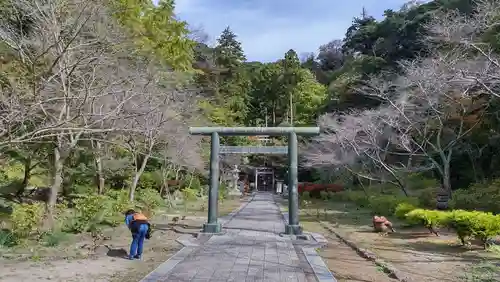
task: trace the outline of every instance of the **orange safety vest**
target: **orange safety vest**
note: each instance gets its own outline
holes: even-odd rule
[[[134,213],[133,216],[132,221],[148,221],[148,218],[144,215],[141,213]]]

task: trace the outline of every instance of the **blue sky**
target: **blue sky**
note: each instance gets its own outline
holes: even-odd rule
[[[407,0],[312,0],[308,1],[300,0],[176,0],[176,13],[181,19],[187,21],[192,27],[201,27],[210,37],[210,43],[213,43],[223,29],[228,25],[237,34],[249,61],[273,61],[282,57],[286,51],[292,48],[299,54],[307,52],[316,52],[319,46],[332,40],[343,38],[345,31],[351,24],[353,17],[360,15],[364,6],[369,15],[380,18],[386,9],[397,9],[407,2]]]

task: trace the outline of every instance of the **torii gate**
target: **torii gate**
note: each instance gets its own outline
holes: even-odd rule
[[[285,229],[285,233],[291,235],[298,235],[302,234],[302,229],[299,224],[298,209],[298,181],[297,177],[298,171],[298,160],[297,135],[318,135],[320,131],[319,127],[190,127],[189,132],[193,135],[198,135],[211,136],[210,176],[210,180],[208,200],[208,218],[207,222],[203,227],[203,232],[208,233],[217,233],[221,232],[221,226],[217,219],[218,201],[219,175],[219,154],[221,153],[220,142],[220,136],[257,136],[261,135],[278,136],[288,135],[288,148],[287,148],[289,168],[288,178],[289,196],[289,221]],[[225,153],[278,153],[283,151],[283,147],[232,147],[234,150]]]

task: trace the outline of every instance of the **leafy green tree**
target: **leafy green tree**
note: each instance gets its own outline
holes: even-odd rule
[[[252,88],[250,105],[251,109],[247,118],[247,124],[252,125],[265,125],[267,121],[268,126],[276,126],[279,122],[282,112],[281,83],[280,78],[283,72],[283,66],[277,63],[266,63],[251,73],[252,84]]]
[[[327,100],[327,88],[316,80],[314,75],[308,69],[300,69],[298,76],[299,78],[297,84],[293,90],[294,103],[295,117],[295,125],[314,125],[319,113]]]
[[[128,29],[129,33],[134,37],[139,53],[145,56],[152,55],[161,62],[171,68],[182,71],[190,71],[192,68],[192,63],[194,59],[194,48],[197,44],[188,37],[189,31],[187,27],[187,23],[178,19],[175,15],[174,11],[175,5],[174,0],[159,0],[156,7],[152,1],[138,0],[110,0],[110,5],[115,12],[114,14],[121,24]]]

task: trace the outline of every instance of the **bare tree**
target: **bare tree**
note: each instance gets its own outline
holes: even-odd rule
[[[317,58],[320,63],[321,67],[326,70],[335,70],[340,68],[343,64],[345,59],[344,55],[342,51],[342,44],[343,46],[342,40],[335,39],[330,42],[319,47],[319,52]]]
[[[156,122],[163,113],[153,110],[166,103],[157,103],[153,102],[159,92],[158,77],[161,72],[145,59],[131,55],[131,48],[125,44],[127,37],[110,15],[110,11],[105,6],[94,1],[30,0],[10,1],[12,8],[29,17],[30,27],[29,31],[17,30],[6,22],[0,29],[0,39],[17,53],[17,59],[28,72],[28,79],[22,82],[15,95],[1,94],[3,108],[0,132],[2,139],[1,143],[46,141],[54,143],[52,158],[54,166],[51,198],[49,202],[51,206],[55,203],[63,181],[63,163],[75,146],[84,139],[99,140],[103,133],[127,130],[132,131],[132,128],[123,126],[143,118],[143,133],[150,138],[154,134],[148,123]],[[142,107],[140,112],[131,113],[128,109]],[[172,97],[163,97],[164,102]],[[151,119],[144,119],[145,114]]]
[[[136,188],[140,178],[149,160],[156,149],[160,150],[166,146],[172,157],[172,151],[181,149],[186,147],[180,145],[181,140],[186,140],[187,127],[184,122],[191,119],[197,113],[193,110],[196,103],[197,93],[186,89],[177,89],[157,88],[155,89],[149,89],[150,93],[140,99],[137,97],[132,100],[137,102],[124,109],[128,116],[136,116],[133,118],[129,119],[125,127],[127,131],[132,133],[127,140],[128,148],[133,155],[136,162],[136,168],[135,175],[130,187],[129,192],[130,200],[133,200]],[[176,154],[182,154],[184,150],[176,152]]]
[[[207,163],[203,160],[201,143],[202,139],[200,136],[191,136],[187,130],[188,126],[182,126],[178,133],[178,137],[173,140],[175,140],[171,145],[169,150],[176,161],[180,167],[183,167],[187,169],[189,176],[189,180],[186,187],[191,189],[195,173],[195,172],[199,172],[206,173],[206,167]],[[177,172],[176,174],[176,180],[177,178]]]
[[[394,156],[389,159],[390,155],[404,153],[408,161],[425,157],[428,163],[422,169],[428,169],[430,165],[440,174],[444,188],[451,194],[451,162],[453,154],[461,146],[461,142],[481,121],[490,99],[498,97],[499,67],[497,58],[493,56],[487,44],[480,42],[479,37],[483,32],[495,25],[494,17],[498,15],[500,4],[487,1],[479,1],[476,13],[470,18],[455,12],[444,14],[438,14],[428,27],[432,34],[427,40],[432,51],[430,57],[399,63],[404,74],[389,82],[386,77],[370,79],[361,91],[382,101],[382,106],[372,113],[364,112],[344,116],[340,124],[331,120],[324,123],[325,128],[335,124],[335,129],[317,139],[323,148],[341,150],[335,153],[337,159],[333,163],[345,164],[364,156],[380,169],[384,170],[394,177],[396,176]],[[319,162],[318,157],[324,160],[329,156],[316,153],[310,158],[313,164]],[[411,163],[407,162],[405,166],[399,164],[398,169],[411,172]],[[336,136],[335,142],[330,141]]]
[[[190,38],[195,41],[199,43],[205,44],[209,44],[210,36],[206,33],[205,28],[201,25],[197,25],[199,26],[190,26]]]
[[[413,152],[413,156],[425,156],[434,169],[438,171],[442,178],[444,188],[451,192],[450,181],[450,166],[453,153],[460,142],[480,121],[480,116],[470,115],[482,105],[463,97],[463,91],[469,91],[466,89],[459,89],[450,82],[453,78],[446,68],[442,68],[440,61],[427,60],[417,64],[405,64],[406,75],[398,78],[394,84],[390,84],[385,81],[377,80],[370,85],[371,92],[365,90],[365,94],[374,96],[382,100],[385,104],[380,110],[386,106],[395,113],[391,122],[394,136],[397,136],[398,144],[408,152]]]
[[[444,14],[438,12],[427,27],[430,32],[427,42],[433,51],[429,57],[399,64],[405,73],[394,81],[389,82],[378,79],[369,82],[369,90],[364,93],[375,96],[397,111],[400,115],[397,119],[400,128],[398,134],[408,141],[406,146],[415,148],[425,155],[441,176],[443,187],[451,194],[451,164],[452,156],[461,145],[461,141],[480,123],[491,100],[499,97],[498,86],[500,82],[500,68],[499,59],[493,53],[489,45],[480,39],[483,34],[498,25],[496,20],[500,12],[500,4],[495,1],[477,1],[476,10],[472,16],[467,16],[455,11]]]
[[[451,162],[453,155],[462,145],[462,140],[480,123],[491,99],[499,98],[500,67],[498,57],[494,56],[489,45],[481,40],[485,32],[498,26],[498,17],[500,13],[500,3],[496,1],[477,1],[476,12],[470,17],[457,12],[445,13],[437,13],[427,27],[431,35],[426,39],[431,52],[431,56],[401,63],[402,75],[393,75],[370,79],[360,91],[381,101],[382,105],[376,110],[324,116],[320,122],[325,132],[310,144],[307,159],[309,165],[317,166],[326,165],[342,166],[354,173],[373,180],[373,174],[364,175],[352,169],[354,165],[365,167],[367,162],[373,164],[376,172],[385,171],[396,181],[399,186],[404,187],[397,172],[411,172],[417,170],[435,169],[441,176],[443,186],[451,196]],[[391,76],[396,78],[392,80],[386,80]]]
[[[160,107],[160,108],[146,115],[138,117],[130,123],[130,130],[135,129],[136,133],[132,134],[128,137],[127,143],[129,151],[132,153],[135,164],[135,173],[131,184],[129,188],[129,197],[130,201],[134,200],[135,191],[140,178],[143,173],[148,162],[154,151],[162,142],[166,142],[166,133],[171,125],[171,121],[177,113],[170,112],[164,107]],[[144,108],[149,111],[149,105]]]
[[[354,111],[342,114],[325,115],[319,120],[323,133],[310,144],[306,154],[307,164],[311,166],[326,165],[342,167],[359,177],[370,180],[390,183],[398,187],[407,195],[405,176],[408,172],[420,171],[424,169],[419,162],[415,150],[407,146],[403,146],[405,140],[399,139],[397,124],[393,121],[398,115],[390,108],[382,107],[376,110]]]
[[[429,44],[435,47],[435,50],[448,50],[448,52],[441,52],[440,55],[447,55],[443,59],[455,65],[456,78],[452,81],[455,84],[464,84],[470,86],[481,86],[486,93],[495,97],[500,97],[500,92],[494,86],[500,84],[500,58],[494,53],[490,44],[485,39],[485,35],[493,33],[499,26],[498,19],[500,12],[500,4],[498,1],[478,0],[474,2],[474,10],[472,15],[465,15],[457,11],[445,12],[437,12],[426,27],[430,34],[426,39]],[[468,92],[469,95],[474,92]]]

